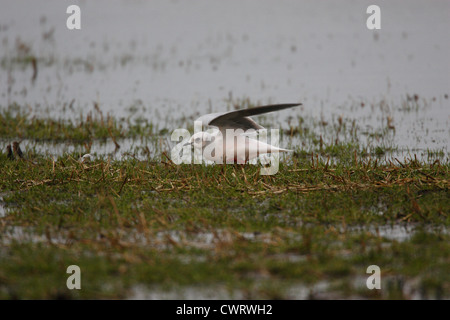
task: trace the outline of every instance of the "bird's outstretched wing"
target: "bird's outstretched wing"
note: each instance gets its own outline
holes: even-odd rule
[[[225,113],[213,114],[202,117],[204,122],[208,125],[217,127],[221,130],[230,129],[243,129],[244,131],[250,129],[258,130],[261,129],[265,129],[261,125],[257,124],[250,116],[262,114],[281,110],[294,107],[302,105],[300,102],[295,104],[280,104],[270,105],[238,110]]]

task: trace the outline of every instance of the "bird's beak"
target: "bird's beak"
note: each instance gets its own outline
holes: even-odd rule
[[[184,144],[183,147],[186,146],[191,145],[191,142],[188,142]]]

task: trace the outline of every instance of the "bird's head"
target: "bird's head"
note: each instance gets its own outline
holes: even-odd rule
[[[214,140],[214,136],[211,134],[207,132],[199,132],[195,134],[190,138],[190,140],[184,145],[190,145],[194,147],[195,148],[200,148],[204,147],[212,141]]]

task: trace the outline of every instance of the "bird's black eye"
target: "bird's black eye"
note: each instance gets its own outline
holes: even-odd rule
[[[195,141],[195,143],[199,143],[201,139],[200,138],[196,138]]]

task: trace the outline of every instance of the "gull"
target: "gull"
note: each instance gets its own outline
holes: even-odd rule
[[[202,116],[196,120],[196,123],[200,122],[202,126],[209,126],[215,128],[214,132],[203,131],[195,133],[185,145],[191,145],[197,150],[201,150],[204,158],[217,163],[233,163],[244,164],[260,155],[267,154],[293,151],[286,149],[280,148],[255,139],[249,138],[253,134],[265,128],[249,117],[271,112],[277,111],[302,105],[300,102],[294,104],[280,104],[261,106],[252,108],[237,110],[229,112],[213,113]]]
[[[85,154],[81,157],[80,157],[78,161],[81,163],[88,163],[93,159],[95,158],[90,154],[88,153],[86,154]]]

